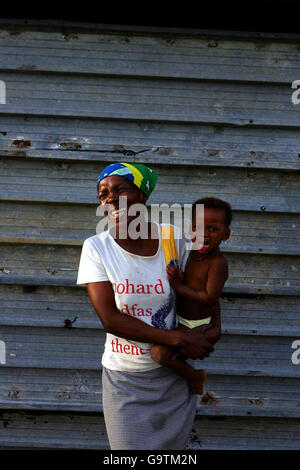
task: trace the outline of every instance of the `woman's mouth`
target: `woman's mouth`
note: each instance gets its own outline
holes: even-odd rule
[[[116,209],[110,212],[110,217],[114,219],[117,219],[123,216],[126,212],[126,208],[119,208],[121,209]]]

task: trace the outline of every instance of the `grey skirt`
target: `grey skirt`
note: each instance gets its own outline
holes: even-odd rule
[[[185,379],[162,367],[143,372],[127,372],[111,370],[103,367],[102,375],[103,393],[103,407],[105,423],[111,450],[150,450],[170,449],[181,450],[186,448],[195,417],[197,395],[192,394]]]

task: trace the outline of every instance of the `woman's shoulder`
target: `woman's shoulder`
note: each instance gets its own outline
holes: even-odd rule
[[[85,247],[90,247],[99,248],[104,245],[108,243],[110,236],[109,238],[109,234],[108,230],[96,234],[84,240],[84,243]]]

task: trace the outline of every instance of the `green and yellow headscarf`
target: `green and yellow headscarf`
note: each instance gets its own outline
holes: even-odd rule
[[[155,172],[148,167],[143,164],[133,163],[131,164],[122,162],[120,163],[114,163],[107,166],[100,174],[97,183],[97,191],[100,181],[106,177],[116,175],[123,176],[129,180],[145,193],[145,195],[149,196],[155,187],[158,176]]]

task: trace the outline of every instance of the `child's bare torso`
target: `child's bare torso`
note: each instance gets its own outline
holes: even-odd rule
[[[185,268],[183,280],[186,285],[196,290],[205,290],[206,288],[210,266],[219,258],[220,259],[225,257],[219,252],[206,256],[201,254],[196,251],[192,251]],[[179,299],[178,312],[181,317],[191,320],[198,320],[210,316],[215,312],[216,304],[203,304],[186,298],[180,297]]]

